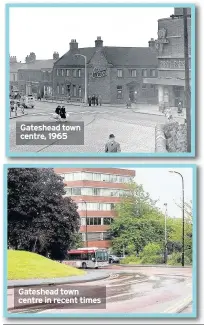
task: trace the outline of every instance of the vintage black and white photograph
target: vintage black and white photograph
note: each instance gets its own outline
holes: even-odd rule
[[[9,77],[7,114],[8,118],[8,143],[7,152],[9,156],[67,156],[148,156],[195,156],[195,139],[195,109],[194,105],[195,97],[194,63],[195,59],[195,8],[192,4],[184,8],[162,5],[145,6],[115,7],[96,6],[70,7],[67,3],[63,6],[28,6],[14,6],[9,7],[7,17],[9,29],[7,46]]]

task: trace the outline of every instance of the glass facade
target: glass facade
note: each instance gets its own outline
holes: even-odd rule
[[[78,207],[78,210],[82,211],[86,211],[86,206],[88,211],[109,211],[114,210],[115,206],[115,204],[113,203],[95,203],[87,202],[86,204],[82,202],[83,203],[77,203]]]
[[[75,172],[73,173],[69,173],[61,174],[61,178],[62,176],[65,181],[88,180],[91,181],[100,181],[116,183],[130,183],[133,179],[133,177],[129,176],[124,176],[108,174],[97,173],[87,172]]]
[[[71,188],[65,187],[66,195],[69,196],[81,196],[79,195],[86,196],[95,196],[120,197],[128,195],[129,191],[128,190],[118,189],[101,188],[87,187],[73,187]]]
[[[107,240],[111,240],[111,237],[109,233],[107,232],[87,232],[87,239],[89,242],[94,241],[100,241]],[[82,241],[86,241],[86,233],[82,233]]]
[[[108,217],[87,217],[87,225],[110,225],[113,219]],[[81,217],[81,226],[85,226],[86,224],[86,219],[85,217]]]

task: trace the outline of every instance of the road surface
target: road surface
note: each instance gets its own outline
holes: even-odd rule
[[[135,314],[162,313],[167,314],[178,313],[177,308],[192,297],[192,278],[191,269],[150,267],[136,268],[126,267],[125,269],[120,267],[114,267],[108,270],[104,270],[104,272],[109,272],[110,276],[104,280],[64,286],[64,288],[70,289],[71,288],[77,289],[77,285],[83,288],[82,296],[89,286],[94,286],[94,292],[96,297],[99,286],[106,286],[106,292],[107,296],[105,309],[76,309],[72,307],[68,308],[68,305],[58,305],[57,309],[55,304],[51,307],[46,305],[31,306],[23,309],[16,309],[14,310],[11,304],[13,297],[13,289],[8,289],[8,304],[10,308],[9,312],[14,313],[38,313],[40,318],[40,314],[66,313],[67,317],[69,313],[72,314],[108,314],[119,313]],[[190,313],[188,308],[181,313]]]
[[[63,152],[74,153],[103,153],[105,144],[108,139],[109,134],[113,133],[116,137],[116,139],[121,145],[121,151],[125,153],[135,152],[136,153],[151,153],[155,152],[155,128],[156,124],[163,124],[166,120],[164,116],[136,113],[131,109],[127,109],[124,107],[101,106],[91,107],[68,105],[66,107],[67,112],[69,112],[71,121],[84,121],[85,129],[85,140],[84,145],[77,146],[57,145],[53,142],[52,146],[35,145],[16,145],[16,121],[41,122],[41,121],[54,122],[50,118],[57,105],[57,103],[37,102],[35,108],[27,110],[28,114],[26,117],[21,117],[10,120],[10,152],[26,152],[47,153],[52,152],[59,153]]]

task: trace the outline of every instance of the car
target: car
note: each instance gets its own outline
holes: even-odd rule
[[[119,257],[118,257],[114,255],[109,255],[109,262],[110,264],[115,263],[119,263],[120,261]]]
[[[35,104],[35,100],[34,96],[30,95],[26,96],[23,96],[21,99],[21,105],[25,108],[34,108]]]

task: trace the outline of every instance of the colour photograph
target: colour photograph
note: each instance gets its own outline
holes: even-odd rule
[[[4,241],[4,316],[8,318],[49,318],[111,318],[195,318],[197,314],[196,261],[196,165],[160,165],[53,165],[4,165],[5,198]]]
[[[68,4],[25,4],[6,4],[6,47],[7,103],[6,108],[7,122],[6,134],[7,141],[6,147],[8,157],[123,157],[195,157],[195,5],[191,4]],[[34,29],[31,21],[37,22]]]

